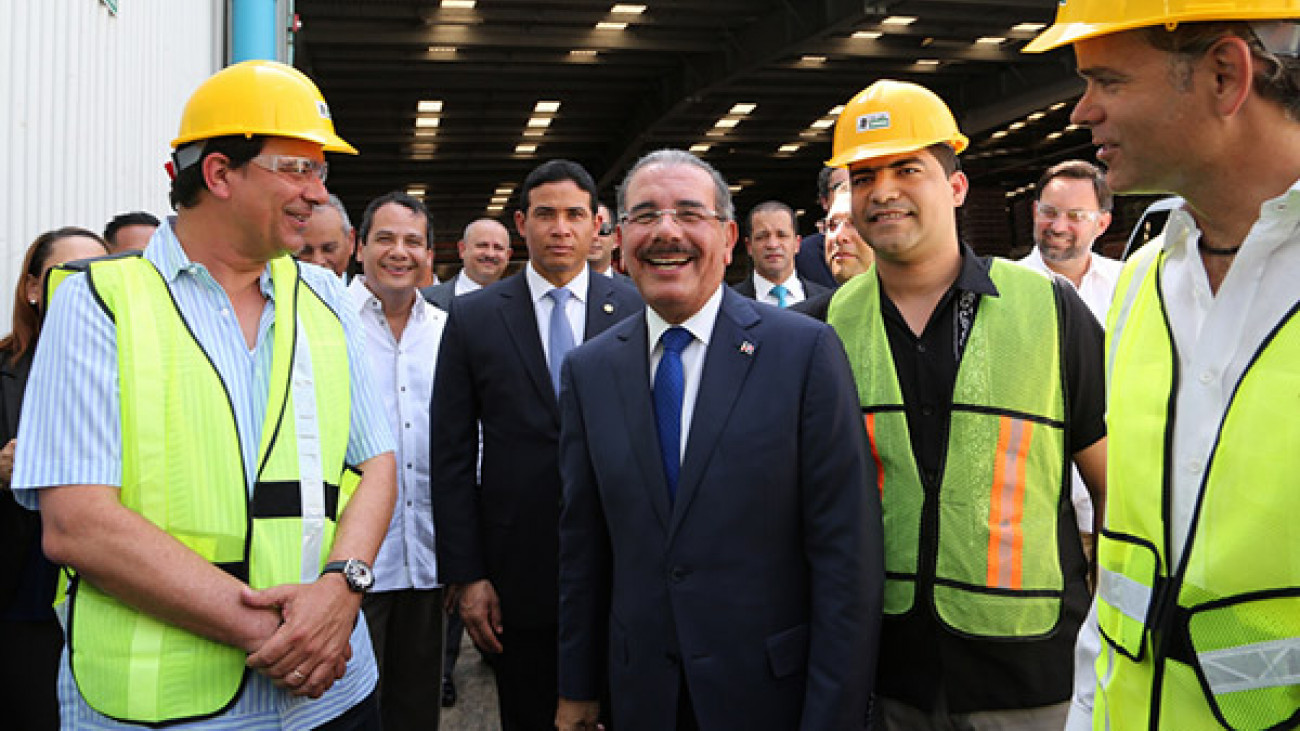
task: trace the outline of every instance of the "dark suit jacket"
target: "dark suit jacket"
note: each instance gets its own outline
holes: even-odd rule
[[[420,292],[428,302],[445,311],[450,310],[450,303],[455,295],[455,290],[456,276],[446,281],[429,287],[419,289]]]
[[[841,343],[830,328],[805,317],[754,303],[726,291],[706,356],[675,502],[669,505],[653,412],[645,317],[632,317],[571,354],[563,369],[561,459],[565,503],[561,518],[560,694],[570,699],[592,699],[598,691],[606,641],[614,723],[620,731],[673,729],[678,690],[684,672],[700,727],[782,731],[793,729],[860,730],[874,679],[883,583],[880,504],[854,383]]]
[[[795,257],[795,265],[797,273],[801,279],[812,281],[829,288],[839,287],[835,281],[825,258],[825,237],[821,232],[801,238],[800,247]]]
[[[807,279],[800,275],[796,275],[804,289],[805,300],[833,290],[829,288]],[[757,294],[752,273],[732,287],[736,292],[752,300],[756,300]]]
[[[501,600],[504,627],[547,627],[556,624],[557,536],[560,490],[558,463],[559,413],[524,272],[452,300],[441,345],[431,406],[431,476],[439,575],[445,583],[465,583],[490,578]],[[635,289],[601,276],[590,276],[585,331],[588,340],[642,307]],[[476,477],[479,422],[483,438],[481,478]]]

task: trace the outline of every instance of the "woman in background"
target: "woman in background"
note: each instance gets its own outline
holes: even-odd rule
[[[6,724],[16,722],[16,729],[58,729],[59,722],[56,686],[63,635],[52,608],[58,571],[42,554],[40,515],[17,504],[10,491],[15,443],[24,391],[40,331],[46,273],[57,264],[108,254],[104,241],[97,234],[77,227],[67,227],[40,234],[28,248],[14,297],[12,331],[0,343],[0,467],[0,560],[10,569],[0,581],[0,643],[6,660],[0,663],[0,706],[5,709]]]

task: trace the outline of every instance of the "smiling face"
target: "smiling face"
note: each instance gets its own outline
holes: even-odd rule
[[[1198,157],[1187,153],[1204,147],[1199,139],[1210,127],[1210,106],[1197,86],[1211,86],[1214,81],[1189,76],[1187,89],[1181,88],[1180,70],[1171,66],[1172,55],[1151,46],[1141,36],[1142,31],[1128,31],[1084,40],[1074,44],[1078,68],[1088,85],[1071,115],[1072,122],[1090,128],[1098,159],[1107,166],[1107,182],[1115,192],[1184,192],[1186,184],[1203,180],[1205,174],[1193,167]]]
[[[650,164],[638,170],[626,184],[624,199],[628,216],[633,217],[639,212],[668,209],[705,211],[710,213],[685,226],[668,213],[647,224],[624,221],[617,230],[629,272],[647,305],[671,324],[680,324],[697,312],[721,286],[738,235],[735,221],[721,221],[711,214],[717,210],[713,179],[705,170],[686,164]]]
[[[574,278],[586,264],[592,240],[597,231],[596,216],[591,207],[591,195],[570,179],[540,184],[528,192],[527,211],[516,211],[516,225],[528,248],[531,266],[545,279],[554,286],[562,286]]]
[[[328,193],[321,179],[310,172],[288,173],[269,170],[251,160],[236,170],[228,171],[230,197],[237,208],[228,219],[244,231],[243,241],[234,244],[243,254],[259,261],[265,261],[285,251],[292,252],[300,250],[305,243],[304,235],[315,206],[328,202]],[[260,156],[282,155],[302,157],[323,163],[323,153],[319,144],[296,139],[267,137]]]
[[[389,295],[396,297],[413,292],[423,280],[432,263],[432,250],[429,245],[426,216],[398,203],[386,203],[375,211],[371,228],[357,255],[364,268],[367,288],[382,298]]]
[[[750,217],[750,232],[747,242],[747,249],[753,261],[755,271],[769,282],[784,283],[794,272],[794,258],[799,246],[799,238],[795,231],[793,219],[785,210],[777,209],[755,210]]]
[[[858,232],[873,250],[878,260],[914,264],[943,252],[957,251],[956,210],[964,201],[968,186],[966,176],[959,171],[948,175],[929,149],[868,159],[853,163],[850,168],[854,223]]]
[[[464,274],[478,284],[485,286],[500,279],[509,263],[511,252],[510,236],[504,225],[492,219],[482,219],[472,223],[466,229],[464,239],[458,243],[458,251],[464,266]]]
[[[1057,177],[1050,180],[1041,190],[1039,199],[1034,208],[1034,238],[1044,261],[1050,264],[1076,261],[1089,256],[1093,243],[1106,229],[1110,221],[1110,213],[1101,210],[1092,181],[1074,178]],[[1086,220],[1073,220],[1081,217]]]
[[[305,243],[295,256],[301,261],[316,264],[334,271],[337,275],[342,276],[353,253],[353,235],[345,229],[340,215],[332,206],[318,206],[314,210],[303,235]]]

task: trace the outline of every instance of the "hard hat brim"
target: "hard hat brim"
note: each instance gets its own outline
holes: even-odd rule
[[[178,149],[182,146],[193,142],[217,137],[241,135],[247,137],[256,136],[293,138],[320,144],[325,152],[349,154],[354,155],[360,154],[357,149],[337,135],[287,134],[282,131],[249,131],[242,129],[231,129],[210,131],[201,135],[188,135],[178,137],[171,142],[172,149]]]

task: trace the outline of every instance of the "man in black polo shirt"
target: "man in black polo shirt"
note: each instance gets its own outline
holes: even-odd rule
[[[873,269],[841,286],[829,303],[827,318],[841,336],[854,368],[883,496],[887,579],[877,695],[885,729],[1061,729],[1071,692],[1073,642],[1088,607],[1086,565],[1070,501],[1068,462],[1073,458],[1099,506],[1104,492],[1105,430],[1103,419],[1102,330],[1073,289],[1011,262],[978,257],[957,238],[956,213],[970,185],[958,168],[957,155],[967,144],[946,105],[930,91],[914,84],[880,80],[853,98],[836,125],[833,166],[850,167],[854,224],[876,254]]]

